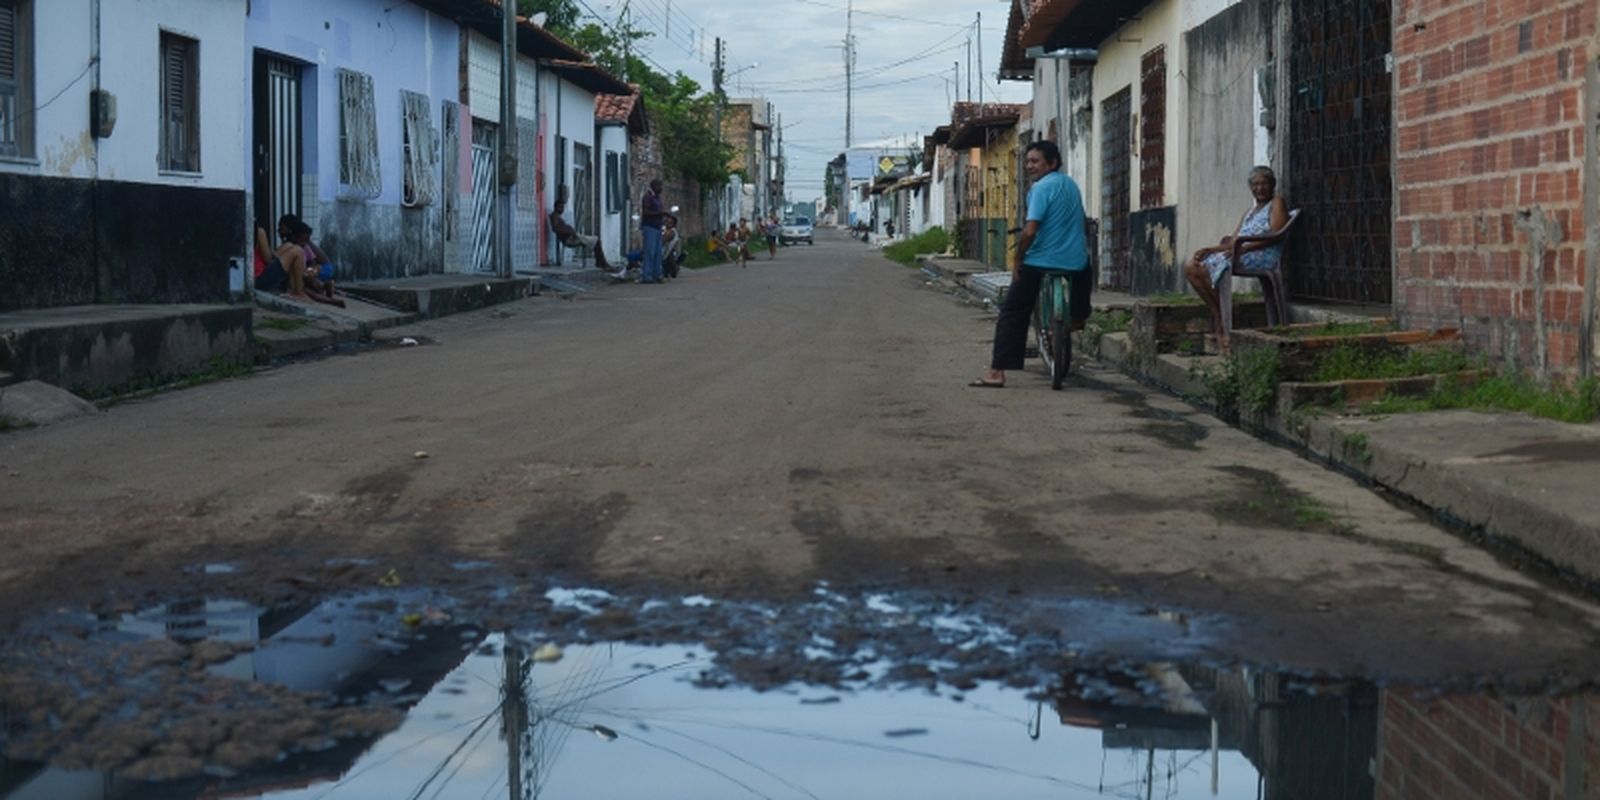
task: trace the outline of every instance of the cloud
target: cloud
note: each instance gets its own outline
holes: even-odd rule
[[[732,96],[764,96],[782,118],[793,197],[802,200],[818,196],[826,163],[844,149],[846,100],[843,49],[846,32],[845,0],[629,0],[634,25],[655,33],[641,48],[660,68],[683,72],[709,90],[714,38],[724,38],[727,70],[734,73],[727,88]],[[968,0],[857,0],[853,17],[857,67],[853,100],[853,141],[859,142],[928,133],[949,120],[951,101],[965,98],[968,81],[967,41],[972,40],[971,59],[976,66],[979,42],[972,36],[975,11],[983,12],[982,59],[985,75],[984,100],[1026,102],[1032,91],[1028,84],[994,82],[1009,4],[994,1],[977,8]],[[590,9],[614,22],[622,0],[608,6],[589,0]],[[955,87],[956,64],[960,64],[961,86]],[[978,95],[977,81],[972,81],[973,99]]]

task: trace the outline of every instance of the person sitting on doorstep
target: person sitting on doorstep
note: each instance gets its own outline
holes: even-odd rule
[[[287,275],[282,265],[276,258],[265,228],[257,224],[254,236],[254,255],[253,259],[254,287],[257,291],[281,291],[287,279]]]
[[[308,296],[313,300],[345,308],[345,302],[335,296],[335,289],[333,280],[334,266],[323,251],[314,244],[311,239],[312,228],[301,219],[294,228],[294,242],[302,248],[305,256],[305,283],[310,292]]]
[[[580,233],[564,220],[565,199],[557,199],[549,216],[550,229],[562,244],[569,247],[586,247],[593,253],[597,267],[611,274],[616,278],[623,278],[626,273],[626,268],[614,270],[606,258],[598,237]]]
[[[305,290],[305,278],[307,265],[306,250],[295,241],[297,228],[305,224],[293,213],[284,215],[278,220],[277,231],[280,242],[257,281],[257,288],[270,291],[282,290],[289,298],[308,299]],[[266,244],[265,232],[258,229],[257,248],[263,248]]]

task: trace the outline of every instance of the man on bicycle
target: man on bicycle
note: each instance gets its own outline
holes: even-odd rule
[[[1061,157],[1056,143],[1038,140],[1027,146],[1024,170],[1033,183],[1028,192],[1026,218],[1011,267],[1012,281],[1004,299],[996,325],[991,364],[984,376],[968,384],[975,387],[1002,388],[1005,384],[1005,370],[1022,370],[1028,329],[1046,271],[1059,271],[1067,278],[1069,286],[1071,330],[1081,330],[1090,313],[1091,272],[1086,248],[1084,211],[1079,187],[1070,177],[1060,171]]]

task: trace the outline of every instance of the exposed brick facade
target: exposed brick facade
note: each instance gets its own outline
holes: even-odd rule
[[[1540,698],[1505,701],[1482,695],[1420,699],[1399,691],[1385,691],[1381,705],[1375,800],[1431,800],[1600,798],[1600,739],[1595,728],[1600,722],[1600,701],[1592,697]]]
[[[1583,114],[1586,70],[1600,12],[1600,0],[1395,0],[1393,44],[1395,79],[1395,309],[1407,325],[1461,325],[1471,344],[1517,367],[1570,376],[1579,370],[1585,271],[1583,172],[1585,141]]]

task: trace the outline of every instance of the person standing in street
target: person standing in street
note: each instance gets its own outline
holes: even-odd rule
[[[643,263],[640,283],[649,284],[658,284],[663,282],[662,249],[663,225],[666,214],[664,210],[661,195],[662,183],[660,179],[654,179],[649,183],[649,187],[642,200],[640,222],[643,241]]]
[[[1032,184],[1027,196],[1026,217],[1011,268],[1012,282],[1005,296],[997,321],[990,367],[983,376],[967,384],[974,387],[1004,388],[1006,370],[1022,370],[1028,329],[1046,271],[1064,272],[1068,280],[1070,330],[1081,330],[1090,314],[1091,272],[1088,268],[1084,213],[1080,191],[1075,181],[1060,171],[1061,155],[1055,142],[1040,140],[1027,146],[1024,169]]]

